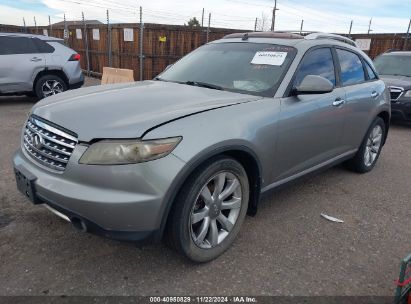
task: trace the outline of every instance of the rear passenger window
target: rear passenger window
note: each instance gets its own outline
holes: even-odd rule
[[[377,77],[374,71],[371,67],[366,61],[365,63],[368,75],[368,79],[371,80],[377,79]]]
[[[354,54],[353,52],[337,49],[337,52],[340,64],[341,70],[341,80],[343,85],[351,85],[363,82],[365,81],[365,75],[363,65],[358,55]]]
[[[50,45],[48,43],[36,38],[33,39],[33,40],[38,50],[38,52],[43,53],[53,53],[55,49]]]
[[[23,54],[29,54],[38,53],[38,51],[32,39],[31,38],[21,37],[16,37],[0,36],[0,55]]]
[[[300,65],[297,72],[295,81],[293,85],[297,86],[301,83],[305,76],[312,75],[321,76],[331,81],[335,87],[336,83],[334,65],[332,55],[330,48],[320,48],[309,52],[304,56]]]

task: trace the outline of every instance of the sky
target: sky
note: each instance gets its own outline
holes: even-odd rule
[[[34,16],[38,25],[48,25],[48,15],[52,23],[63,21],[64,13],[67,20],[80,20],[83,11],[86,19],[96,19],[106,23],[106,9],[110,10],[110,19],[112,23],[131,22],[135,23],[139,22],[139,6],[143,8],[143,23],[184,24],[192,17],[196,17],[201,23],[203,7],[205,11],[204,25],[208,25],[208,17],[211,12],[210,27],[218,27],[253,30],[257,19],[257,29],[270,30],[271,19],[274,0],[0,0],[0,23],[4,24],[23,25],[23,17],[28,26],[34,25]],[[277,0],[277,6],[275,30],[299,30],[303,19],[303,30],[342,33],[348,33],[352,19],[353,23],[352,33],[367,33],[371,17],[371,33],[403,33],[407,31],[409,20],[411,16],[411,0],[397,0],[394,6],[392,0],[320,0],[316,1],[290,0]]]

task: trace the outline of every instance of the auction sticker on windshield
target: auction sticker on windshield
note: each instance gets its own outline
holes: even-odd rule
[[[281,66],[284,62],[286,58],[287,54],[287,52],[283,52],[263,51],[257,51],[250,64],[265,65]]]

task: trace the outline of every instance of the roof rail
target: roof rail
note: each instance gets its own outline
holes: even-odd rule
[[[245,41],[249,38],[273,38],[294,39],[303,39],[303,36],[301,36],[296,34],[285,32],[248,32],[244,33],[237,33],[229,34],[223,37],[222,39],[236,38],[243,38]]]
[[[346,43],[352,46],[357,47],[357,44],[352,40],[346,37],[339,35],[334,34],[317,32],[318,33],[313,33],[308,35],[303,38],[308,39],[329,39],[336,40],[341,42]]]

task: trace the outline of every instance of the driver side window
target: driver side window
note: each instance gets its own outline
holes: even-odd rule
[[[336,83],[335,72],[333,59],[332,54],[330,48],[320,48],[309,52],[304,56],[300,65],[298,69],[294,83],[294,87],[300,85],[305,76],[312,75],[321,76],[331,81],[335,87]]]

